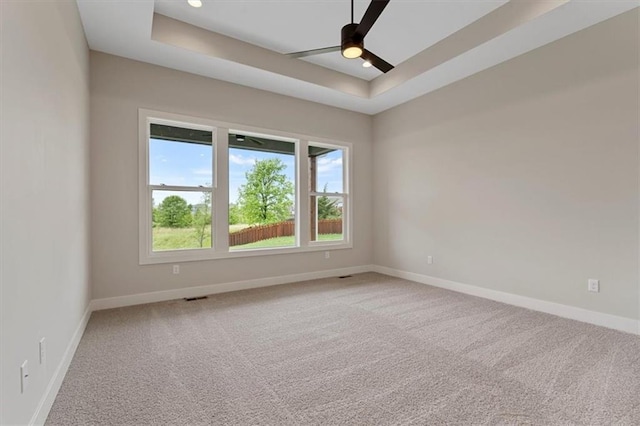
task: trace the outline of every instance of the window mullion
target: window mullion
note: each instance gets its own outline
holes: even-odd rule
[[[148,142],[149,138],[149,122],[147,116],[139,111],[138,121],[139,119],[139,138],[138,151],[139,163],[138,180],[139,202],[138,210],[139,218],[139,261],[145,259],[150,255],[152,244],[151,217],[152,213],[151,198],[152,200],[151,191],[148,187],[149,166],[149,162],[148,158],[149,150]]]
[[[353,214],[351,206],[351,199],[350,194],[352,193],[351,186],[351,181],[350,179],[352,170],[351,169],[352,165],[351,161],[352,151],[351,149],[345,149],[343,152],[343,191],[346,191],[343,195],[343,234],[345,241],[352,242],[352,232]]]
[[[297,217],[297,228],[296,232],[298,243],[300,247],[305,247],[309,246],[310,237],[309,233],[310,227],[310,219],[309,178],[308,153],[308,140],[300,140],[296,147],[296,156],[297,180],[296,184],[297,190],[297,199],[296,201],[297,209],[296,213]]]
[[[217,252],[228,252],[229,248],[229,220],[228,216],[229,212],[229,163],[228,159],[229,155],[228,140],[229,129],[219,127],[215,133],[213,165],[216,174],[214,177],[215,194],[212,212],[213,212],[213,222],[216,226],[211,228],[214,235],[214,250]]]

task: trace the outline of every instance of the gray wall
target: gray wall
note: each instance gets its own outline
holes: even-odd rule
[[[374,118],[375,263],[387,267],[631,318],[638,318],[639,169],[638,98],[638,13],[636,9],[379,115]],[[587,292],[587,278],[601,279],[601,294]],[[428,254],[435,257],[434,265],[426,264]]]
[[[372,120],[369,116],[236,85],[96,52],[91,52],[91,184],[92,278],[94,298],[102,298],[308,272],[370,264],[372,257],[372,145],[371,140]],[[172,275],[170,264],[139,266],[138,261],[138,107],[208,118],[271,129],[299,133],[354,143],[354,167],[353,178],[354,248],[335,252],[331,259],[325,259],[322,252],[304,253],[182,263],[180,275]]]
[[[1,219],[1,391],[0,424],[27,424],[34,413],[89,303],[88,263],[89,255],[88,195],[89,53],[75,2],[11,2],[1,1],[2,48],[1,89]],[[21,396],[19,366],[28,359],[30,377],[28,389]],[[43,336],[47,342],[47,359],[44,367],[38,364],[38,342]]]

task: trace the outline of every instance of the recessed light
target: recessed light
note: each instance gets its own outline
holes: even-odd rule
[[[367,61],[363,62],[362,66],[365,68],[368,68],[372,66],[371,62]]]
[[[189,5],[195,8],[198,8],[202,6],[202,1],[200,0],[189,0],[187,1]]]

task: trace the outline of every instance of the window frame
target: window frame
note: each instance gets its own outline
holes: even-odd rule
[[[344,249],[353,249],[352,225],[353,215],[351,179],[352,161],[352,143],[339,141],[313,136],[209,119],[147,109],[139,107],[139,138],[138,155],[139,189],[138,193],[139,207],[139,264],[142,265],[223,259]],[[229,199],[229,152],[228,137],[230,129],[257,134],[268,135],[293,141],[295,145],[295,193],[294,197],[296,224],[295,246],[283,247],[234,250],[229,250],[228,241],[229,226],[228,221]],[[151,123],[163,124],[212,131],[212,168],[213,172],[211,189],[212,197],[212,247],[188,249],[159,251],[154,252],[152,246],[152,190],[149,181],[149,147]],[[334,147],[343,149],[343,194],[328,194],[343,196],[343,240],[329,241],[310,241],[310,215],[309,203],[312,192],[309,187],[308,148],[309,144]],[[157,189],[171,190],[172,186],[168,185]]]
[[[315,139],[307,142],[307,150],[309,145],[328,148],[338,148],[342,150],[342,181],[343,183],[342,192],[328,192],[318,191],[317,186],[314,190],[310,187],[307,195],[309,200],[312,196],[316,196],[316,203],[318,198],[323,196],[332,197],[341,197],[343,202],[342,229],[343,239],[331,241],[309,241],[309,246],[330,246],[344,242],[349,240],[347,236],[351,234],[349,233],[351,221],[350,218],[344,219],[351,212],[349,176],[347,169],[350,165],[350,150],[343,146],[333,143],[320,142]],[[318,212],[316,207],[316,237],[317,239],[318,220],[317,216]],[[306,232],[310,231],[311,222]]]
[[[216,232],[212,219],[211,234],[212,247],[208,248],[198,248],[179,250],[173,250],[153,251],[152,215],[153,211],[153,192],[158,190],[200,192],[209,189],[212,204],[211,213],[213,219],[217,201],[218,161],[217,127],[209,120],[201,119],[139,109],[140,142],[139,147],[139,256],[140,264],[171,262],[183,258],[206,259],[213,255],[216,249]],[[150,148],[150,128],[152,123],[212,132],[212,183],[211,187],[168,185],[150,184],[150,164],[149,160]]]

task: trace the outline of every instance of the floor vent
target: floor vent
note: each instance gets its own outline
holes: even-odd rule
[[[207,299],[207,296],[198,296],[200,297],[196,297],[184,298],[184,300],[188,302],[197,300],[206,299]]]

